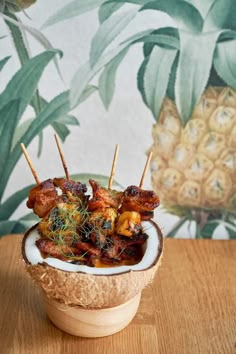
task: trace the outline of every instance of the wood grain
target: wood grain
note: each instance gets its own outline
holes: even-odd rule
[[[62,332],[52,325],[45,315],[41,295],[38,289],[26,273],[23,266],[20,253],[21,236],[4,236],[0,242],[0,257],[1,261],[0,274],[0,302],[1,306],[0,317],[0,354],[7,354],[17,353],[28,354],[76,353],[81,354],[160,354],[236,354],[236,241],[183,240],[166,239],[162,264],[152,285],[143,291],[141,302],[137,315],[129,326],[122,331],[112,336],[96,339],[90,339],[75,337]]]

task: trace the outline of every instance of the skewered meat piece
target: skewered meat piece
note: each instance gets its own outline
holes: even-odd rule
[[[123,195],[122,204],[120,208],[120,212],[122,213],[125,211],[135,211],[140,213],[141,215],[141,219],[144,220],[148,220],[152,218],[153,216],[153,210],[160,204],[159,197],[152,191],[143,190],[140,188],[136,186],[130,186],[124,191]]]
[[[67,200],[71,202],[75,202],[79,200],[85,201],[83,200],[87,199],[85,197],[85,193],[87,192],[87,188],[86,185],[79,182],[63,179],[65,178],[54,178],[53,181],[54,186],[60,188],[63,194],[62,198],[63,197],[67,197],[64,199]]]
[[[84,193],[87,191],[87,187],[79,182],[72,181],[68,181],[62,178],[54,178],[53,180],[49,179],[37,185],[30,190],[27,205],[29,208],[33,209],[35,214],[42,218],[46,216],[56,205],[62,201],[72,203],[76,202],[79,204],[87,199]],[[61,188],[62,194],[58,194],[57,188]]]
[[[153,215],[153,211],[159,204],[159,197],[153,192],[144,190],[135,186],[130,186],[123,192],[113,190],[102,187],[94,180],[89,180],[93,193],[92,199],[88,200],[89,196],[85,195],[87,188],[82,183],[54,177],[43,182],[31,189],[27,203],[28,207],[33,209],[36,214],[42,218],[37,228],[41,237],[36,243],[41,253],[64,260],[74,261],[93,266],[113,266],[129,264],[135,264],[140,261],[143,255],[142,245],[146,242],[147,236],[143,231],[141,221],[150,219]]]
[[[33,209],[34,213],[40,217],[44,217],[45,216],[49,213],[51,209],[55,207],[57,202],[57,197],[58,197],[56,189],[51,178],[47,180],[34,187],[30,190],[27,205],[30,209]]]
[[[93,193],[93,197],[88,202],[88,209],[89,211],[93,211],[97,209],[109,208],[109,207],[117,209],[120,205],[123,193],[118,191],[113,190],[102,187],[94,180],[90,179],[89,182],[92,188]]]

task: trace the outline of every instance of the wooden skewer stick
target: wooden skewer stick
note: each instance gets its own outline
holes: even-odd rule
[[[32,173],[34,177],[37,184],[40,184],[40,181],[34,168],[30,158],[24,144],[22,143],[20,144],[24,155],[26,159]]]
[[[110,176],[108,187],[108,189],[111,189],[112,187],[113,180],[115,172],[116,163],[117,161],[119,149],[119,144],[116,145],[114,156],[113,159],[112,167],[111,171]]]
[[[54,135],[56,142],[57,146],[60,156],[63,167],[65,172],[66,178],[69,182],[70,179],[70,177],[68,171],[68,170],[64,157],[61,147],[57,134],[54,134]]]
[[[152,155],[152,151],[150,151],[148,155],[146,163],[144,169],[141,179],[139,186],[141,188],[142,188],[146,174],[148,168],[151,160]]]

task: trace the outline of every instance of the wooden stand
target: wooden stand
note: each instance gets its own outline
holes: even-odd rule
[[[108,336],[118,332],[125,328],[133,319],[138,309],[141,297],[141,293],[140,293],[127,302],[121,305],[115,307],[103,309],[85,309],[81,307],[76,307],[66,306],[55,301],[48,299],[45,295],[44,299],[45,309],[48,316],[55,326],[63,331],[76,336],[95,338],[100,337]]]

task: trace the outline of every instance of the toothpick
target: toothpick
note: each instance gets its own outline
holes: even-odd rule
[[[116,164],[119,150],[119,144],[117,144],[116,147],[113,159],[112,167],[110,175],[109,183],[108,185],[108,189],[111,189],[112,187],[113,179],[114,177]]]
[[[57,134],[54,134],[54,135],[56,142],[57,146],[60,156],[63,167],[65,172],[66,178],[68,180],[70,180],[70,176],[69,175],[68,170],[64,157],[64,155],[63,155],[61,147]]]
[[[22,143],[20,144],[24,155],[26,159],[32,173],[34,177],[37,184],[40,184],[40,181],[34,168],[30,158],[24,144]]]
[[[150,151],[148,155],[146,163],[144,169],[141,179],[139,186],[141,188],[142,188],[146,174],[148,168],[151,160],[152,155],[152,151]]]

